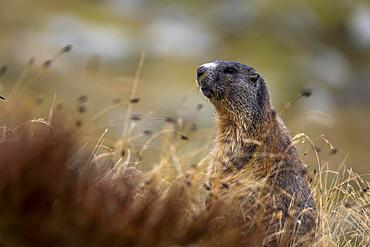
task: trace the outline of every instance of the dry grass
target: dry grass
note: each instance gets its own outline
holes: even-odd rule
[[[56,58],[70,50],[69,45],[42,65],[40,69],[31,73],[27,67],[9,95],[9,102],[0,106],[1,121],[0,148],[0,245],[5,246],[186,246],[246,246],[260,236],[257,229],[240,219],[247,217],[232,199],[227,201],[220,199],[209,207],[205,207],[204,202],[207,187],[204,183],[207,147],[188,153],[178,153],[181,143],[190,141],[178,119],[167,118],[159,132],[135,134],[133,107],[138,102],[136,89],[144,59],[143,55],[132,85],[131,96],[126,104],[116,104],[104,110],[125,106],[122,134],[113,147],[106,146],[106,129],[100,136],[87,140],[81,133],[91,123],[83,124],[60,117],[56,112],[58,108],[54,102],[43,118],[30,119],[32,108],[27,104],[20,105],[13,99],[24,99],[24,94],[30,87],[37,91],[37,83]],[[370,185],[363,176],[358,175],[343,163],[337,171],[330,170],[329,164],[321,159],[311,139],[302,133],[293,138],[297,143],[308,142],[316,156],[317,164],[310,175],[313,194],[319,211],[320,227],[316,242],[302,243],[311,246],[370,246]],[[155,139],[161,139],[161,146],[158,151],[159,161],[145,172],[140,167],[142,156]],[[192,156],[199,154],[205,158],[193,164],[183,164]],[[138,135],[147,135],[147,141],[139,146],[134,143]],[[86,97],[80,97],[78,110],[83,114]]]

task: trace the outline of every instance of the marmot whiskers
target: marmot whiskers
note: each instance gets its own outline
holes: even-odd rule
[[[246,65],[235,62],[216,61],[200,66],[197,70],[197,81],[202,92],[215,107],[218,115],[217,132],[212,153],[212,159],[209,169],[209,184],[212,196],[223,197],[231,195],[238,198],[248,219],[259,218],[254,227],[258,228],[264,232],[260,245],[302,245],[303,241],[299,242],[304,236],[313,235],[317,226],[317,212],[306,177],[307,170],[294,146],[283,121],[277,116],[271,104],[269,94],[263,78],[252,68]]]

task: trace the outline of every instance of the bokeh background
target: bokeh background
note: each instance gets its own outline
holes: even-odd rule
[[[370,168],[370,2],[363,0],[310,0],[306,1],[284,0],[277,1],[259,0],[202,1],[118,0],[65,0],[61,1],[25,0],[0,0],[0,65],[5,73],[0,78],[0,94],[8,98],[8,103],[17,100],[19,104],[33,105],[32,118],[44,117],[52,105],[56,94],[56,105],[66,109],[68,117],[79,125],[89,125],[90,131],[84,136],[87,140],[109,128],[108,136],[113,141],[121,134],[124,115],[124,106],[130,99],[130,89],[142,52],[145,52],[145,60],[140,79],[137,96],[141,100],[134,106],[135,122],[135,131],[150,134],[159,130],[167,120],[175,119],[186,134],[184,150],[197,149],[212,140],[214,109],[199,92],[195,82],[195,70],[200,64],[217,59],[239,61],[255,68],[263,75],[268,84],[274,105],[278,109],[293,135],[304,132],[314,140],[322,157],[336,167],[348,156],[346,163],[360,173],[367,173]],[[26,97],[15,99],[8,97],[16,84],[30,70],[36,70],[49,58],[54,59],[47,72],[37,80],[39,87],[28,91]],[[291,102],[306,88],[312,89],[313,96],[295,101],[288,109],[283,110],[287,102]],[[55,58],[55,54],[67,45],[73,45],[72,51]],[[145,135],[137,139],[138,145],[148,139]],[[155,155],[157,144],[153,143],[151,155]],[[303,154],[308,146],[304,146],[299,148]],[[329,140],[333,148],[324,141]]]

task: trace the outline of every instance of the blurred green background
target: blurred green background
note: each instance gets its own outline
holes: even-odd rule
[[[349,154],[347,163],[359,172],[369,172],[370,162],[370,2],[363,0],[314,0],[302,1],[288,0],[270,1],[266,0],[194,1],[127,0],[46,1],[40,0],[0,0],[0,66],[6,65],[8,71],[0,79],[0,95],[7,96],[32,61],[34,67],[40,66],[66,45],[73,45],[73,50],[54,61],[47,74],[38,80],[41,89],[28,91],[28,96],[20,100],[35,105],[33,117],[41,117],[50,107],[56,94],[56,103],[66,108],[70,118],[81,123],[90,122],[97,134],[105,128],[110,128],[109,137],[114,139],[122,132],[123,108],[114,108],[97,118],[96,113],[113,103],[129,101],[129,90],[143,50],[146,55],[138,90],[139,103],[135,105],[135,112],[143,121],[135,121],[137,131],[158,131],[168,117],[178,118],[177,124],[190,123],[188,130],[190,138],[187,144],[195,148],[204,145],[206,140],[211,140],[213,133],[213,108],[199,92],[195,82],[195,70],[200,64],[217,59],[239,61],[255,68],[263,75],[268,84],[274,105],[279,111],[289,101],[297,96],[303,88],[312,88],[313,96],[298,101],[281,114],[292,134],[305,132],[313,139],[323,158],[336,167]],[[77,99],[82,95],[88,96],[85,110],[81,110]],[[338,152],[334,156],[322,136],[332,143]],[[304,146],[299,148],[304,153],[308,146]],[[145,142],[145,136],[137,142]],[[199,103],[205,105],[200,111]],[[9,103],[14,99],[8,97]]]

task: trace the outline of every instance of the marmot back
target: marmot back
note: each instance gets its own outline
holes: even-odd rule
[[[221,197],[240,198],[236,201],[241,204],[247,220],[254,223],[254,227],[265,232],[257,244],[286,246],[295,245],[303,245],[303,240],[312,239],[317,226],[317,214],[306,177],[306,167],[302,162],[283,122],[276,114],[271,105],[269,94],[263,78],[252,68],[246,65],[235,62],[216,61],[200,66],[197,71],[197,81],[202,92],[215,107],[218,115],[217,132],[213,149],[211,154],[212,161],[209,168],[209,184],[211,188],[211,195],[208,201],[212,202],[212,197]]]

